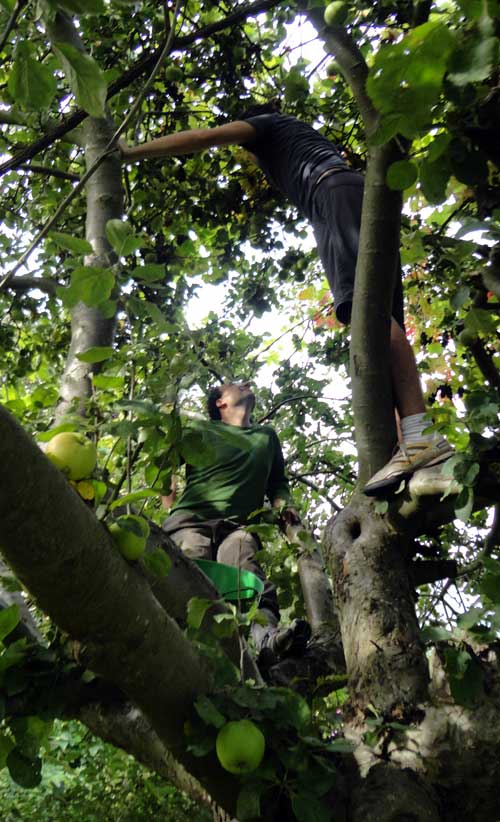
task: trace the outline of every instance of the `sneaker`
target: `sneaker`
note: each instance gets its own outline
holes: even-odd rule
[[[371,496],[377,496],[381,490],[391,489],[420,469],[438,465],[454,454],[453,449],[446,439],[442,438],[434,441],[425,440],[402,443],[396,453],[389,462],[372,477],[364,488],[364,493]]]
[[[461,485],[453,477],[444,475],[443,470],[445,462],[437,466],[429,467],[417,470],[413,475],[409,481],[408,488],[410,495],[414,497],[447,494],[445,495],[458,494],[461,490]]]
[[[281,659],[285,657],[294,657],[301,656],[305,653],[311,634],[311,629],[307,621],[303,619],[294,619],[290,625],[282,627],[272,628],[265,636],[262,642],[260,652],[266,651],[271,653],[277,659]]]

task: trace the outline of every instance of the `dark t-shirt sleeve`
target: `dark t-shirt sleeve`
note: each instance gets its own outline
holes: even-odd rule
[[[282,499],[286,502],[290,502],[290,493],[289,484],[285,474],[285,463],[280,443],[277,435],[275,431],[271,428],[271,439],[274,455],[267,486],[266,493],[271,503],[276,499]]]
[[[247,148],[251,149],[251,147],[255,142],[259,141],[268,134],[272,130],[276,123],[276,114],[264,114],[248,118],[244,121],[248,123],[256,130],[256,137],[251,140],[241,144],[243,148]]]

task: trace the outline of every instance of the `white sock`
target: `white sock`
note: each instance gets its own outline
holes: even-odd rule
[[[403,438],[403,442],[408,442],[431,441],[437,438],[437,436],[434,432],[423,434],[424,429],[428,428],[431,423],[427,417],[426,413],[422,412],[405,417],[400,419],[400,425]]]

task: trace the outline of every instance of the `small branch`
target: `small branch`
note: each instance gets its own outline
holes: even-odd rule
[[[18,0],[12,12],[0,41],[0,52],[2,52],[7,42],[9,36],[12,31],[16,25],[18,19],[23,9],[27,5],[27,0]]]
[[[29,290],[36,289],[49,294],[55,294],[57,286],[57,282],[43,277],[23,276],[25,277],[15,277],[8,282],[8,287],[19,292],[24,292]]]
[[[298,395],[287,398],[281,401],[263,416],[257,420],[257,423],[260,424],[273,417],[274,417],[278,410],[283,406],[290,403],[297,402],[304,399],[318,399],[317,395],[311,394],[305,394],[301,395]]]
[[[80,180],[80,175],[69,172],[65,172],[58,169],[32,163],[28,164],[26,163],[19,166],[20,169],[35,173],[45,174],[51,176],[61,179],[77,182]]]
[[[493,361],[492,356],[487,350],[482,340],[478,338],[468,345],[468,347],[472,353],[479,369],[490,385],[500,392],[500,374]]]
[[[458,569],[456,576],[459,577],[466,576],[476,571],[482,567],[482,563],[484,558],[488,557],[496,546],[500,545],[500,504],[496,504],[493,522],[490,531],[485,539],[483,551],[479,555],[476,560],[469,564]]]
[[[307,479],[302,476],[288,472],[289,479],[294,480],[317,492],[336,512],[340,512],[342,509],[337,503],[321,490],[319,486]]]

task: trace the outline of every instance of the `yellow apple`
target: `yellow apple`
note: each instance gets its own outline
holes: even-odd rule
[[[146,520],[142,517],[134,515],[124,515],[119,517],[109,525],[109,531],[121,554],[128,560],[135,560],[142,556],[145,551],[146,545],[150,530],[149,526]]]
[[[61,432],[53,437],[47,444],[44,452],[54,465],[65,473],[70,480],[79,480],[89,477],[95,467],[97,460],[97,451],[94,443],[81,433],[73,432]]]
[[[216,738],[216,752],[220,763],[224,769],[234,774],[247,774],[258,768],[263,758],[265,749],[265,738],[261,731],[251,720],[244,719],[237,721],[230,721],[221,728]]]

